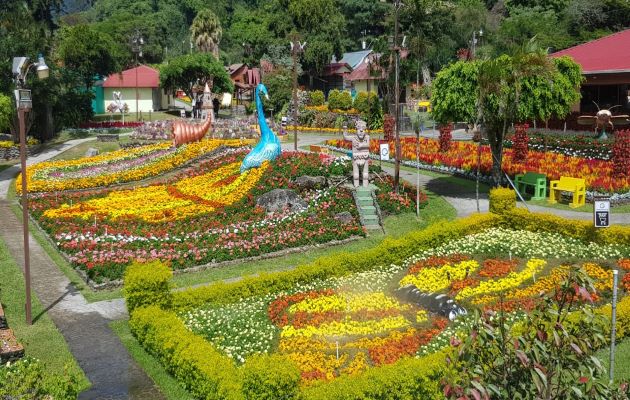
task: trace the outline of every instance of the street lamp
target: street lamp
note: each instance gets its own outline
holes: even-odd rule
[[[32,325],[31,292],[30,261],[28,220],[28,205],[26,159],[26,115],[32,108],[32,102],[31,91],[26,88],[26,79],[31,68],[35,68],[39,79],[47,79],[49,76],[49,69],[42,55],[40,54],[37,62],[29,64],[29,57],[17,57],[13,58],[12,72],[16,86],[15,94],[19,123],[20,153],[22,181],[22,203],[24,247],[24,266],[26,297],[25,312],[27,325]]]
[[[482,36],[483,38],[483,30],[481,29],[478,31],[473,31],[473,34],[471,42],[471,53],[473,60],[476,56],[476,48],[479,41],[480,43]]]
[[[139,98],[138,79],[139,57],[142,57],[142,47],[144,44],[144,40],[139,30],[136,29],[131,39],[131,45],[132,51],[135,56],[135,62],[136,66],[135,71],[135,78],[136,112],[136,121],[140,120],[139,119]]]
[[[294,150],[297,151],[298,150],[297,129],[297,114],[298,108],[297,83],[297,59],[299,54],[303,52],[305,47],[307,43],[305,41],[304,43],[300,42],[297,34],[293,34],[290,43],[291,52],[292,56],[293,68],[293,91],[292,95],[293,99],[293,113],[294,139]]]

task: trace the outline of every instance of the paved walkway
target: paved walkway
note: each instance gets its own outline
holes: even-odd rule
[[[92,384],[90,389],[80,394],[79,399],[147,399],[155,400],[164,398],[151,380],[132,358],[117,336],[108,326],[108,322],[128,317],[123,299],[89,304],[32,236],[29,241],[33,291],[64,337],[77,361]],[[12,211],[6,197],[10,182],[20,171],[20,164],[0,172],[0,214],[2,221],[0,228],[0,236],[19,266],[24,266],[22,224]],[[50,148],[27,160],[27,165],[45,161],[70,148],[95,138],[87,138],[70,141]],[[38,315],[34,319],[36,324]]]

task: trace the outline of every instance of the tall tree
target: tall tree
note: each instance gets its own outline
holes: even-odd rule
[[[87,88],[91,87],[95,76],[96,75],[106,76],[113,72],[121,70],[121,62],[120,50],[118,44],[108,35],[97,31],[89,25],[79,25],[71,27],[63,27],[57,36],[56,57],[67,68],[72,71],[80,78]]]
[[[191,36],[191,40],[200,51],[212,53],[217,59],[219,55],[219,45],[223,33],[220,21],[216,15],[209,9],[204,9],[199,12],[195,18],[190,28]]]

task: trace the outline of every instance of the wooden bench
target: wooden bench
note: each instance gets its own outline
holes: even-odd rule
[[[532,186],[534,189],[534,193],[531,199],[534,200],[543,200],[546,198],[547,184],[547,179],[545,174],[536,173],[532,172],[527,172],[524,174],[519,174],[515,176],[515,185],[520,194],[524,195],[528,186]]]
[[[573,199],[569,206],[575,208],[585,205],[585,196],[586,192],[585,187],[585,180],[580,178],[567,177],[561,176],[560,180],[552,180],[550,183],[550,193],[548,202],[551,204],[557,203],[560,199],[561,192],[571,192],[573,196]]]

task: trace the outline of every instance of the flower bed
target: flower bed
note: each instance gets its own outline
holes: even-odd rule
[[[86,272],[90,278],[99,282],[120,278],[126,266],[134,260],[146,261],[157,260],[167,262],[175,269],[184,269],[196,266],[261,255],[306,245],[342,240],[358,235],[364,235],[351,193],[345,189],[332,187],[315,190],[296,189],[308,205],[307,209],[289,213],[281,210],[270,214],[255,204],[257,197],[274,189],[293,187],[292,179],[304,175],[326,176],[339,169],[335,159],[325,155],[285,153],[274,162],[241,174],[239,170],[244,151],[227,150],[218,155],[159,183],[133,189],[51,193],[34,196],[30,203],[31,213],[74,266]],[[352,222],[340,223],[334,216],[348,210],[353,217]]]
[[[528,134],[529,138],[528,146],[530,150],[542,152],[552,152],[570,156],[579,157],[589,159],[610,160],[612,153],[612,147],[613,141],[600,141],[591,136],[579,135],[564,136],[562,135],[555,135],[550,132],[534,132]],[[507,148],[511,148],[514,144],[514,137],[512,136],[505,140],[504,144]]]
[[[512,159],[512,149],[505,149],[503,159],[503,170],[512,176],[529,171],[546,174],[549,180],[557,179],[561,176],[566,176],[582,178],[586,180],[587,190],[608,193],[625,193],[630,191],[630,177],[613,178],[613,166],[611,161],[589,159],[550,152],[544,152],[530,151],[526,163],[515,163]],[[463,142],[453,142],[447,152],[439,152],[439,141],[423,138],[420,141],[420,160],[422,164],[432,166],[445,166],[465,173],[476,172],[477,166],[477,145]],[[415,161],[416,155],[416,141],[412,138],[403,138],[402,143],[402,151],[403,159]],[[489,146],[482,146],[481,173],[485,176],[491,176],[492,158]],[[343,140],[334,139],[326,141],[328,145],[337,148],[349,149],[351,144]],[[370,151],[374,154],[379,154],[379,140],[372,140],[370,144]],[[389,144],[393,148],[394,142]]]
[[[168,318],[170,326],[176,326],[177,335],[190,335],[196,341],[203,338],[220,352],[212,364],[223,364],[232,359],[230,381],[236,396],[253,382],[240,380],[239,368],[246,377],[254,366],[266,365],[269,375],[258,376],[256,384],[263,386],[274,384],[278,378],[269,378],[276,371],[286,371],[285,377],[300,387],[299,393],[293,392],[284,398],[325,398],[333,393],[364,393],[386,393],[388,382],[414,394],[410,398],[440,398],[439,391],[431,382],[436,382],[443,359],[439,352],[468,322],[467,316],[451,322],[433,311],[400,298],[395,290],[412,280],[429,287],[425,289],[447,294],[467,308],[506,309],[510,319],[521,319],[539,300],[539,293],[552,291],[568,273],[569,264],[581,266],[596,283],[597,293],[590,294],[595,301],[605,302],[610,297],[612,278],[611,266],[630,253],[630,240],[615,244],[581,242],[568,236],[549,232],[516,232],[498,226],[508,224],[510,219],[494,216],[475,216],[459,222],[444,224],[383,244],[359,258],[346,255],[319,261],[292,271],[252,279],[229,285],[221,284],[174,293],[165,307],[167,311],[141,307],[132,312],[131,326],[139,341],[161,357],[168,355],[152,337],[158,324],[151,322],[152,314],[156,320]],[[539,255],[538,243],[548,242],[553,235],[555,245],[576,248],[578,253],[557,259]],[[195,378],[182,377],[189,387],[200,388]],[[403,382],[392,371],[403,372],[404,367],[409,374]],[[226,384],[221,378],[214,378],[216,385]],[[367,385],[361,389],[355,388],[359,381]],[[405,255],[410,248],[417,253],[411,256]],[[486,246],[489,237],[499,238]],[[297,367],[299,376],[288,373]],[[374,380],[368,384],[362,376]],[[510,244],[515,249],[510,257]],[[167,369],[176,366],[167,362]]]
[[[111,121],[97,122],[91,121],[84,123],[80,124],[79,127],[85,129],[96,129],[119,128],[133,128],[142,126],[145,122],[131,122],[127,121],[123,123],[122,121]]]
[[[205,140],[188,144],[174,149],[169,142],[137,147],[132,149],[124,149],[87,158],[46,162],[37,164],[27,169],[28,183],[29,192],[51,192],[101,187],[153,177],[172,170],[200,156],[212,153],[222,146],[231,147],[240,147],[246,143],[237,140]],[[16,191],[21,194],[21,184],[22,174],[16,178]]]

